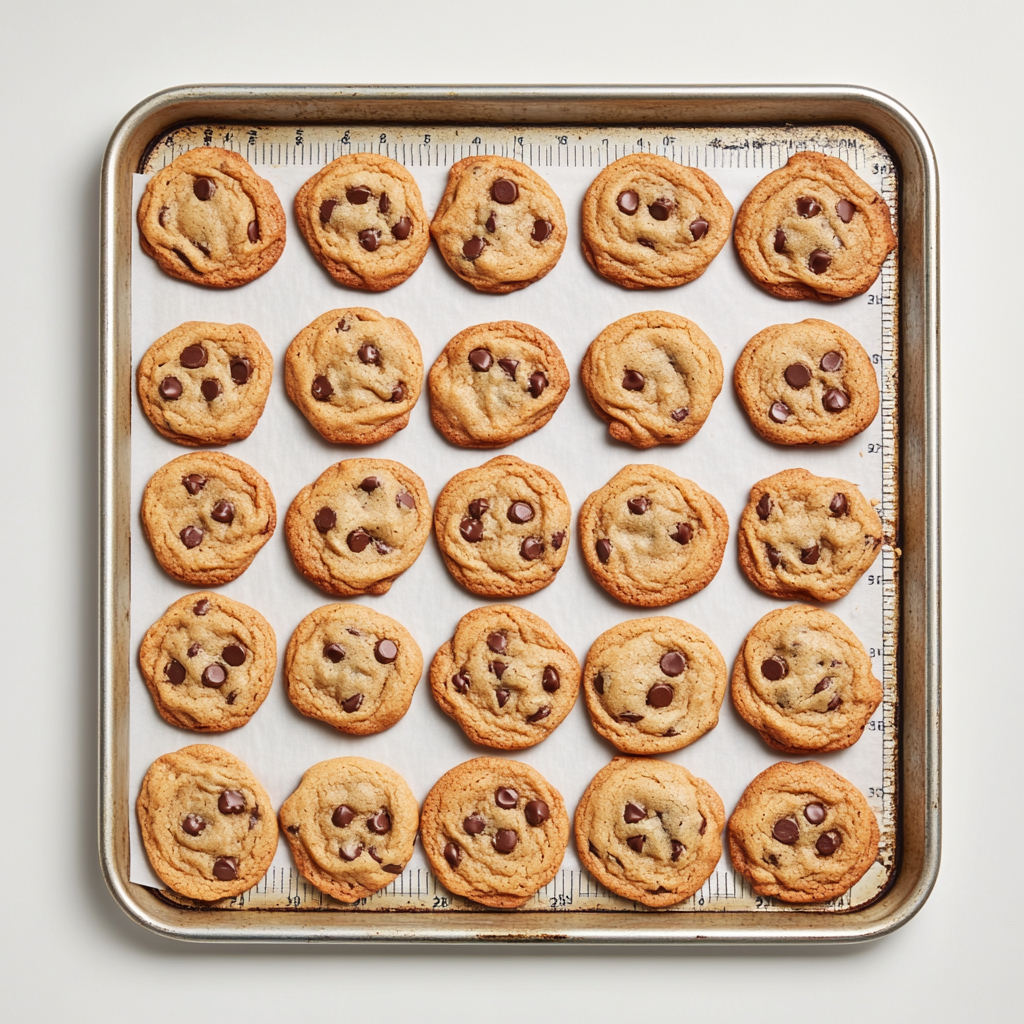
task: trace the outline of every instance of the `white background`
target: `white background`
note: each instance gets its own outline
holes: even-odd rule
[[[3,327],[2,420],[2,686],[0,756],[5,784],[0,909],[0,1012],[11,1021],[246,1021],[352,1017],[459,1022],[486,1017],[599,1021],[713,1016],[717,1021],[1013,1019],[1021,958],[1020,679],[1022,454],[1019,367],[1024,340],[1013,300],[1022,287],[1019,48],[1024,34],[1019,3],[890,2],[883,7],[796,2],[609,2],[429,3],[423,0],[246,1],[28,3],[3,0],[0,42],[3,130],[0,248]],[[377,952],[344,948],[233,949],[189,946],[152,937],[124,918],[105,891],[96,857],[95,795],[96,271],[99,167],[105,142],[120,116],[144,96],[168,85],[201,82],[853,82],[888,91],[921,118],[937,150],[942,186],[944,469],[944,853],[936,891],[916,919],[885,941],[843,949],[703,950],[445,949]]]

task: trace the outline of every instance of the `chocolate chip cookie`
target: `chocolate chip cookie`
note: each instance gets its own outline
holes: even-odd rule
[[[745,199],[737,215],[734,239],[739,258],[754,281],[777,298],[835,301],[864,293],[874,282],[886,257],[897,246],[887,203],[842,160],[815,152],[799,152],[791,156],[785,166],[768,174]]]
[[[448,184],[429,228],[446,263],[459,277],[480,291],[498,294],[519,290],[544,277],[555,266],[564,248],[567,232],[564,210],[556,194],[542,177],[522,162],[497,156],[480,156],[461,159],[450,168]]]
[[[445,713],[454,719],[475,744],[505,750],[523,749],[535,745],[550,735],[572,709],[579,690],[580,670],[576,656],[543,619],[524,609],[509,605],[494,605],[473,610],[460,619],[453,638],[439,649],[430,667],[430,683],[435,698]]]
[[[783,752],[827,752],[843,749],[857,742],[882,699],[882,684],[873,676],[871,660],[860,641],[838,617],[826,611],[808,606],[794,606],[772,611],[759,620],[747,636],[736,660],[732,677],[732,700],[739,714],[758,731],[768,745]]]
[[[423,803],[421,822],[422,844],[438,881],[454,894],[494,908],[519,908],[554,877],[562,862],[569,837],[569,824],[562,796],[532,767],[519,761],[482,756],[452,768],[434,786]]]
[[[295,564],[301,573],[327,593],[339,596],[387,593],[395,579],[412,565],[422,550],[430,531],[431,509],[423,481],[403,464],[383,459],[350,459],[334,464],[296,496],[286,516],[285,531]]]
[[[585,560],[593,578],[612,596],[627,604],[645,607],[661,607],[691,596],[709,584],[720,568],[729,532],[728,516],[719,502],[696,484],[656,465],[630,465],[621,470],[608,484],[591,494],[580,509],[578,527]]]
[[[734,210],[717,183],[702,170],[682,166],[662,156],[641,153],[625,156],[604,168],[587,190],[582,206],[583,254],[594,269],[610,281],[629,289],[674,287],[691,282],[703,273],[728,240]]]
[[[722,361],[717,348],[695,323],[672,313],[653,311],[630,315],[608,326],[590,345],[582,363],[581,378],[592,406],[609,427],[610,436],[638,448],[683,443],[701,429],[722,389],[723,375]]]
[[[844,441],[864,430],[874,420],[879,404],[879,390],[872,361],[858,341],[842,328],[822,320],[808,319],[799,323],[774,325],[756,334],[745,347],[734,369],[734,386],[753,427],[766,440],[781,444],[831,444]]]
[[[274,858],[278,839],[277,821],[268,795],[244,762],[220,747],[197,743],[156,759],[146,773],[136,805],[142,840],[154,871],[169,888],[193,900],[212,901],[240,895],[262,879]]]
[[[327,605],[317,609],[299,623],[286,649],[284,671],[290,701],[303,715],[324,721],[348,735],[367,735],[387,730],[402,718],[407,711],[423,670],[422,654],[411,634],[394,619],[365,607],[348,603]]]
[[[500,448],[541,428],[551,419],[569,389],[570,377],[561,353],[553,340],[537,328],[515,321],[502,321],[471,326],[451,339],[436,360],[428,376],[432,421],[449,442],[468,448]]]
[[[156,472],[144,488],[141,510],[142,525],[159,564],[173,578],[190,585],[211,586],[230,582],[242,574],[274,533],[276,522],[276,503],[267,481],[247,463],[228,455],[215,452],[195,452],[176,458]]]
[[[273,681],[277,661],[275,632],[265,618],[251,607],[213,592],[189,594],[172,604],[164,615],[147,630],[140,648],[139,662],[144,680],[163,719],[173,725],[199,732],[223,732],[246,724],[264,701]]]
[[[549,585],[564,562],[568,550],[571,510],[562,484],[547,470],[510,455],[501,455],[476,468],[458,473],[447,483],[438,498],[435,513],[435,531],[447,568],[458,582],[476,594],[497,597],[525,596]]]
[[[819,601],[833,601],[845,596],[877,557],[883,538],[879,517],[854,483],[842,479],[818,477],[801,468],[783,471],[756,483],[751,489],[749,501],[741,517],[739,531],[739,560],[742,569],[754,585],[771,596],[782,598],[808,598]]]
[[[625,621],[598,636],[588,653],[583,676],[586,681],[585,696],[594,729],[623,753],[641,755],[662,753],[683,748],[716,726],[726,687],[726,664],[716,645],[702,630],[677,618],[659,616]]]
[[[755,893],[794,903],[825,902],[843,894],[865,874],[877,858],[880,834],[875,816],[861,792],[835,771],[812,760],[796,764],[780,761],[757,776],[746,789],[728,823],[728,847],[734,868],[748,879]]]
[[[286,224],[283,209],[271,183],[257,175],[241,155],[221,148],[203,146],[180,155],[150,179],[137,211],[140,247],[170,276],[209,287],[226,288],[244,285],[269,271],[279,258],[285,246]]]
[[[721,833],[725,823],[724,805],[712,786],[677,764],[646,758],[616,758],[593,778],[576,809],[574,827],[576,844],[583,866],[605,887],[628,899],[656,908],[675,905],[696,893],[712,873],[721,855]]]
[[[298,787],[282,805],[278,818],[300,874],[318,888],[344,903],[353,903],[394,882],[412,856],[420,813],[414,796],[403,777],[385,764],[359,757],[341,757],[317,763],[305,772]]]
[[[420,345],[406,323],[362,306],[328,311],[306,327],[291,342],[285,356],[285,385],[288,395],[313,426],[328,442],[365,445],[380,442],[407,426],[410,412],[419,398],[424,373]]]
[[[305,183],[295,197],[295,219],[314,256],[339,283],[364,290],[383,291],[402,283],[420,266],[430,244],[429,227],[418,186],[410,173],[400,164],[386,156],[372,153],[354,153],[334,160]]]
[[[137,388],[143,411],[158,432],[169,439],[185,446],[218,445],[246,438],[251,434],[264,410],[273,375],[273,358],[258,333],[248,325],[186,322],[159,338],[147,351],[140,362],[137,373]]]

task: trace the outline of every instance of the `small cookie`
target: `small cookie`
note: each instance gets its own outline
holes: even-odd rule
[[[766,440],[781,444],[831,444],[844,441],[864,430],[875,418],[880,400],[875,371],[868,354],[854,337],[836,325],[814,318],[797,323],[771,326],[755,335],[746,345],[734,369],[734,386],[754,429]]]
[[[160,619],[147,630],[138,654],[142,675],[162,718],[170,724],[200,732],[223,732],[246,724],[262,704],[272,685],[277,663],[276,635],[267,620],[253,608],[215,593],[194,593],[177,600]]]
[[[564,562],[568,549],[571,509],[563,487],[549,471],[510,455],[501,455],[476,468],[455,474],[438,496],[435,512],[435,533],[447,567],[456,580],[475,594],[504,598],[528,595],[549,585]]]
[[[473,743],[502,750],[521,750],[543,741],[560,724],[575,704],[580,682],[580,666],[574,654],[543,619],[524,609],[509,605],[495,605],[472,610],[460,619],[453,638],[439,649],[430,667],[430,683],[435,698],[444,712],[456,721]]]
[[[407,426],[410,412],[419,398],[424,372],[419,342],[404,321],[385,317],[369,308],[357,307],[328,311],[299,332],[289,346],[285,356],[285,385],[288,395],[313,426],[328,442],[365,445],[380,442]]]
[[[629,289],[676,287],[699,278],[725,245],[730,233],[733,208],[716,182],[703,171],[678,164],[662,156],[641,153],[622,157],[603,169],[587,190],[582,206],[583,254],[592,267],[608,280]]]
[[[746,789],[728,822],[728,846],[734,869],[747,878],[756,893],[794,903],[825,902],[845,893],[865,874],[877,858],[880,834],[875,816],[860,790],[833,770],[812,760],[796,764],[780,761],[757,776]]]
[[[818,608],[794,606],[773,611],[761,618],[747,636],[737,658],[732,677],[732,700],[739,714],[758,731],[768,745],[783,752],[826,752],[844,749],[857,742],[882,699],[882,684],[873,676],[871,660],[860,641],[837,616]]]
[[[258,333],[248,325],[187,322],[162,336],[147,351],[138,365],[137,386],[142,409],[159,433],[171,440],[190,447],[224,444],[250,436],[263,412],[273,376],[273,358]]]
[[[625,621],[600,635],[589,649],[584,670],[586,701],[594,729],[623,753],[641,755],[669,752],[685,747],[718,725],[719,712],[725,695],[727,671],[724,659],[714,642],[702,630],[677,618],[662,616]]]
[[[196,452],[180,456],[158,470],[147,483],[142,497],[141,516],[146,535],[160,566],[174,578],[189,585],[210,586],[230,582],[242,574],[276,530],[276,503],[267,481],[246,462],[218,452]]]
[[[451,892],[490,907],[517,908],[552,880],[561,865],[569,837],[569,823],[562,796],[532,766],[513,760],[482,756],[457,766],[440,778],[424,801],[421,820],[422,844],[437,879]]]
[[[523,162],[496,156],[481,156],[462,159],[450,168],[448,184],[429,228],[447,265],[462,279],[481,292],[500,294],[522,289],[544,277],[556,265],[568,237],[564,212],[558,197],[544,179]]]
[[[591,494],[580,509],[578,524],[581,544],[590,574],[610,595],[627,604],[645,607],[660,607],[691,596],[708,585],[720,568],[729,532],[728,518],[720,502],[696,484],[656,465],[629,465],[619,472],[603,487]]]
[[[339,596],[387,593],[395,579],[412,565],[422,550],[430,531],[431,509],[423,481],[403,464],[385,459],[349,459],[334,464],[298,494],[290,506],[285,522],[286,534],[295,564],[301,573],[327,593]]]
[[[282,206],[270,182],[257,175],[241,155],[221,148],[205,146],[183,153],[150,179],[137,210],[140,246],[167,274],[188,282],[218,288],[242,286],[266,273],[278,260],[285,246],[286,224]]]
[[[169,888],[193,900],[212,901],[237,896],[253,887],[266,874],[276,851],[278,836],[277,821],[268,795],[244,762],[220,747],[197,743],[156,759],[145,774],[136,806],[142,841],[153,870]]]
[[[317,763],[305,772],[298,787],[283,803],[278,816],[300,874],[315,886],[344,903],[353,903],[394,882],[411,858],[419,822],[419,809],[414,796],[403,777],[385,764],[359,757],[341,757]]]
[[[841,160],[815,152],[799,152],[791,156],[785,166],[768,174],[745,199],[737,215],[734,240],[741,262],[757,284],[778,298],[835,301],[864,293],[874,282],[886,257],[897,246],[887,202]]]
[[[704,780],[694,776],[680,765],[655,759],[617,757],[593,778],[576,809],[574,827],[576,844],[583,866],[605,887],[623,897],[651,907],[672,906],[695,894],[710,876],[721,856],[720,838],[725,822],[724,805],[715,790]]]
[[[877,557],[883,538],[881,520],[855,484],[841,479],[818,477],[801,468],[783,471],[756,483],[751,489],[749,502],[742,513],[739,530],[739,563],[751,582],[765,593],[778,598],[806,598],[819,601],[833,601],[845,596]]]
[[[551,419],[569,389],[570,377],[561,353],[552,339],[535,327],[512,320],[470,326],[449,341],[433,365],[428,376],[432,420],[439,431],[453,444],[471,448],[500,448],[541,428]]]
[[[417,182],[402,165],[382,154],[356,153],[337,158],[302,185],[295,199],[295,217],[300,230],[316,258],[341,285],[377,292],[387,290],[405,281],[421,264],[430,242],[428,223]]]
[[[641,449],[661,444],[682,444],[701,429],[722,389],[723,369],[719,350],[695,323],[672,313],[653,311],[630,315],[608,326],[589,346],[581,367],[581,378],[593,408],[608,425],[612,437]]]
[[[394,619],[365,607],[352,604],[334,604],[318,608],[302,620],[291,637],[285,656],[284,673],[291,703],[306,716],[324,721],[347,735],[366,735],[385,731],[406,714],[423,670],[422,654],[412,635]]]

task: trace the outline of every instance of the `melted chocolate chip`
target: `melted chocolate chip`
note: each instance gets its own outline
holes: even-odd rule
[[[506,358],[498,360],[498,364],[505,373],[510,379],[515,380],[516,371],[520,361]]]
[[[815,216],[821,212],[821,207],[817,201],[809,197],[804,197],[796,199],[796,206],[798,214],[803,218],[809,218]]]
[[[511,693],[506,689],[500,688],[495,690],[496,699],[499,708],[503,708],[509,699]],[[501,671],[504,671],[505,666],[501,664]]]
[[[510,787],[498,787],[495,792],[495,801],[496,805],[505,809],[510,809],[516,807],[519,797],[517,791]]]
[[[598,694],[603,695],[605,691],[605,681],[602,673],[598,673],[593,680],[593,685],[595,690]]]
[[[533,519],[535,514],[531,505],[524,501],[515,501],[510,506],[507,512],[507,517],[510,522],[517,524],[523,524]]]
[[[693,221],[689,225],[693,241],[697,241],[706,235],[709,228],[708,222],[702,218],[698,218]]]
[[[774,251],[780,254],[784,252],[786,245],[786,236],[784,231],[782,228],[778,228],[775,233],[774,240]]]
[[[222,651],[221,657],[229,666],[236,667],[240,666],[245,662],[246,656],[245,648],[238,644],[228,644]]]
[[[823,823],[826,817],[826,809],[819,803],[810,803],[804,809],[804,815],[809,824],[816,825]]]
[[[227,671],[220,665],[215,663],[206,667],[202,673],[201,680],[204,686],[211,688],[218,688],[226,682],[227,676]]]
[[[382,193],[379,198],[378,203],[378,208],[381,213],[386,215],[390,210],[391,204],[389,198],[386,193]]]
[[[472,369],[478,372],[487,372],[493,363],[493,358],[491,354],[487,349],[481,348],[473,349],[469,354],[468,359]]]
[[[168,376],[161,381],[159,387],[159,393],[162,398],[169,401],[174,401],[180,398],[183,390],[180,381],[176,378],[172,376]]]
[[[842,843],[842,838],[839,832],[832,830],[822,834],[816,842],[815,847],[818,853],[822,856],[832,856]]]
[[[482,833],[486,827],[486,823],[483,817],[478,812],[474,812],[466,817],[463,822],[463,828],[466,833],[472,835],[477,835]]]
[[[643,515],[649,508],[651,503],[649,499],[645,497],[630,498],[627,502],[627,507],[630,513],[636,515]]]
[[[529,377],[529,391],[532,397],[539,398],[542,393],[548,386],[548,381],[546,375],[540,371],[536,371]]]
[[[249,359],[245,357],[234,357],[230,364],[230,374],[233,382],[239,386],[245,385],[251,377],[252,369]]]
[[[543,556],[543,543],[540,538],[534,537],[528,537],[522,543],[520,547],[520,553],[521,557],[527,560],[535,560]]]
[[[330,220],[334,210],[337,205],[337,201],[333,199],[327,199],[321,203],[319,211],[319,218],[322,224],[327,224]]]
[[[490,502],[486,499],[475,499],[469,503],[468,510],[471,517],[477,519],[481,519],[484,513],[490,509]]]
[[[841,353],[835,351],[831,351],[824,354],[820,362],[820,368],[826,372],[834,372],[840,369],[843,364],[843,359]]]
[[[238,791],[232,790],[225,790],[220,795],[218,801],[218,810],[223,814],[237,814],[243,812],[246,808],[246,802],[243,794]]]
[[[655,246],[654,242],[647,239],[641,238],[637,240],[640,245],[654,250]]]
[[[817,249],[810,254],[808,261],[808,265],[811,271],[817,275],[824,273],[829,267],[832,261],[831,255],[823,250]]]
[[[362,844],[355,841],[343,844],[339,848],[339,856],[343,859],[350,862],[358,858],[364,852],[364,848]]]
[[[358,232],[358,237],[361,247],[368,252],[374,252],[378,248],[380,236],[380,231],[373,229],[364,229]]]
[[[553,666],[549,666],[544,667],[542,678],[542,688],[547,692],[552,693],[557,691],[560,687],[560,676],[558,670]]]
[[[483,539],[484,529],[483,523],[479,519],[473,518],[464,518],[460,524],[460,535],[467,541],[471,543],[476,543]]]
[[[679,857],[681,856],[685,849],[684,845],[679,840],[671,840],[671,860],[674,862],[678,861]]]
[[[501,633],[495,632],[488,635],[486,639],[487,644],[491,651],[495,653],[501,654],[505,653],[507,646],[507,639],[505,635]]]
[[[639,835],[630,837],[626,841],[626,842],[630,849],[637,853],[642,853],[644,844],[647,836]]]
[[[404,384],[400,382],[393,389],[390,401],[393,403],[401,403],[405,398],[405,389]]]
[[[495,834],[492,844],[497,853],[508,854],[513,852],[518,842],[518,836],[517,832],[511,829],[500,829]]]
[[[507,667],[506,663],[497,660],[488,661],[488,668],[500,681]],[[506,701],[508,695],[507,691],[499,691],[505,694]],[[500,706],[504,706],[504,700],[500,700]]]
[[[470,677],[467,672],[463,671],[452,676],[452,684],[459,693],[463,694],[469,691],[471,683]]]
[[[659,664],[660,670],[666,675],[670,677],[677,677],[685,671],[687,666],[687,660],[681,651],[669,651],[662,655]]]
[[[835,711],[841,706],[843,702],[841,698],[837,693],[830,701],[827,707],[827,711]]]
[[[612,549],[611,541],[601,538],[596,543],[595,548],[598,559],[603,564],[608,563]]]
[[[363,693],[358,693],[341,702],[342,709],[347,713],[354,713],[358,711],[364,699]]]
[[[675,208],[675,203],[673,199],[669,198],[659,198],[652,203],[648,207],[650,214],[655,220],[662,221],[666,221],[669,217]]]
[[[494,212],[492,211],[485,223],[485,227],[488,232],[494,233],[496,229],[496,217]]]
[[[645,819],[647,815],[645,809],[631,802],[626,804],[623,816],[624,821],[629,824],[633,824]]]
[[[833,496],[829,504],[829,510],[831,514],[838,517],[846,514],[848,510],[848,502],[845,494],[836,492]]]
[[[770,545],[766,545],[766,553],[769,563],[772,568],[777,568],[781,561],[780,553]]]
[[[396,507],[403,508],[410,510],[414,510],[417,508],[415,498],[409,491],[401,491],[396,496]]]
[[[335,527],[337,520],[337,516],[333,509],[325,506],[319,509],[314,517],[314,523],[317,529],[321,534],[325,534]]]
[[[813,565],[819,561],[820,552],[818,544],[815,543],[810,546],[801,550],[801,560],[804,564]]]
[[[204,398],[210,403],[221,394],[221,385],[215,378],[207,378],[202,382],[200,390]]]
[[[516,183],[508,179],[501,178],[496,180],[492,185],[490,190],[490,194],[494,201],[503,205],[509,205],[513,203],[518,199],[519,191]]]
[[[773,506],[772,500],[766,492],[760,498],[756,506],[756,510],[759,517],[762,521],[767,520],[771,513]]]
[[[529,824],[533,826],[539,826],[550,817],[550,810],[548,805],[544,800],[537,799],[527,803],[524,809],[524,814]]]
[[[643,375],[637,371],[633,370],[627,370],[623,376],[622,387],[627,390],[634,391],[641,391],[644,387],[645,383],[645,379]]]
[[[229,525],[233,522],[235,511],[233,504],[223,500],[216,503],[210,513],[212,519],[216,521]]]
[[[663,708],[670,705],[674,697],[674,690],[669,684],[659,683],[651,687],[648,691],[646,699],[646,704],[651,707],[658,708]]]
[[[340,663],[346,656],[346,652],[342,645],[336,643],[324,644],[323,651],[323,656],[328,660],[335,664]]]
[[[565,531],[556,531],[551,538],[551,543],[554,550],[559,550],[565,539]]]
[[[347,537],[347,544],[350,550],[356,553],[359,553],[365,550],[372,540],[371,536],[361,528],[357,528],[349,533]]]
[[[849,398],[843,391],[834,388],[826,391],[822,399],[822,403],[825,410],[831,413],[838,413],[848,407],[849,403]]]
[[[367,819],[367,826],[373,833],[382,835],[387,833],[391,830],[392,824],[391,819],[386,810],[381,810]]]
[[[379,364],[379,351],[373,344],[365,344],[359,348],[357,355],[361,362],[365,364]]]
[[[362,490],[367,493],[370,493],[382,485],[379,478],[371,475],[363,479],[358,486]]]
[[[167,679],[173,685],[179,685],[185,681],[186,675],[186,671],[183,665],[176,660],[171,660],[165,667],[164,672]]]
[[[343,804],[336,807],[332,815],[332,823],[339,828],[343,828],[350,824],[355,817],[355,813],[353,809]]]
[[[204,476],[197,474],[191,474],[182,478],[182,484],[190,495],[195,496],[205,487],[207,480]]]
[[[549,221],[542,219],[537,219],[534,223],[531,235],[532,240],[539,243],[546,241],[551,235],[553,231],[553,226]]]
[[[683,407],[671,411],[670,415],[673,420],[677,422],[681,422],[686,419],[689,413],[689,408]]]
[[[396,660],[399,652],[397,644],[391,639],[385,638],[378,641],[374,650],[375,659],[382,664],[391,664]]]
[[[634,216],[639,207],[639,197],[638,193],[632,190],[627,190],[620,193],[617,198],[617,205],[620,211],[629,216]]]
[[[158,214],[158,222],[161,227],[166,227],[166,215],[169,211],[169,208],[165,206],[161,208]]]
[[[776,840],[786,845],[792,845],[796,843],[799,837],[799,826],[792,818],[784,818],[777,821],[773,827],[772,834]]]
[[[205,616],[209,610],[210,604],[209,599],[204,598],[197,601],[193,607],[194,614],[198,616]]]
[[[334,391],[333,387],[329,379],[323,375],[318,375],[313,379],[311,390],[312,396],[318,401],[324,401],[328,400]]]
[[[453,843],[449,842],[445,846],[443,851],[445,859],[451,868],[457,869],[461,861],[461,849]]]
[[[194,642],[188,649],[187,654],[189,658],[193,658],[197,656],[202,650],[201,646],[198,642]]]
[[[683,523],[677,523],[673,532],[669,535],[671,539],[682,545],[689,543],[693,535],[693,529],[689,524]]]
[[[843,222],[848,224],[851,220],[855,212],[855,207],[851,202],[845,199],[842,199],[837,202],[836,211],[838,216]]]
[[[188,814],[181,823],[182,828],[188,835],[197,836],[206,828],[206,822],[201,816],[194,814]]]
[[[202,252],[204,256],[209,257],[210,255],[210,250],[207,246],[200,242],[196,241],[192,244]]]
[[[773,655],[761,663],[761,672],[763,676],[771,681],[778,681],[785,677],[788,673],[788,665],[784,658],[778,655]]]
[[[463,245],[462,250],[465,257],[471,259],[479,258],[488,242],[484,238],[476,236],[467,240]]]
[[[194,526],[188,526],[180,531],[179,536],[181,541],[187,550],[197,547],[202,542],[204,535],[202,528]]]
[[[346,191],[346,198],[348,202],[354,205],[363,205],[368,202],[372,194],[370,189],[365,186],[350,187]]]
[[[551,712],[551,706],[543,706],[526,718],[528,722],[534,724],[548,717]]]
[[[830,687],[833,683],[833,677],[827,676],[821,679],[814,687],[813,693],[817,693],[822,692]]]
[[[412,225],[411,221],[409,217],[402,217],[394,224],[391,230],[394,237],[398,240],[404,240],[408,239],[411,233]]]
[[[197,199],[204,201],[210,200],[213,196],[216,190],[216,183],[211,179],[205,176],[196,178],[193,184],[193,192]]]
[[[249,222],[247,229],[247,236],[251,244],[256,244],[260,239],[260,234],[257,220]]]
[[[213,874],[218,880],[225,881],[229,881],[233,880],[237,877],[238,869],[238,862],[236,857],[221,857],[216,859],[213,868]]]
[[[786,368],[784,375],[786,382],[795,389],[801,389],[807,386],[811,379],[811,373],[809,369],[801,363],[793,363]]]
[[[624,712],[619,715],[620,720],[632,723],[636,723],[644,718],[644,715],[630,712]]]
[[[207,353],[204,347],[198,344],[186,347],[180,355],[179,360],[182,366],[189,369],[195,369],[200,368],[206,365],[208,358]]]

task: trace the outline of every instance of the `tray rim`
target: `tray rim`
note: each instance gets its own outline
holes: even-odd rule
[[[866,940],[889,934],[919,912],[934,886],[940,859],[940,716],[938,182],[934,153],[924,129],[905,107],[879,91],[850,85],[563,85],[559,86],[273,85],[185,85],[154,93],[127,113],[111,136],[102,164],[100,253],[99,592],[99,854],[104,879],[115,901],[132,920],[159,935],[191,941],[392,943],[553,942],[580,944],[752,943]],[[469,124],[851,124],[867,129],[887,146],[899,163],[901,264],[900,317],[900,633],[898,668],[901,745],[897,807],[902,843],[892,883],[876,901],[854,911],[816,915],[803,911],[662,914],[541,911],[524,914],[397,911],[353,915],[273,910],[191,911],[172,906],[128,877],[127,672],[118,690],[118,669],[128,665],[130,509],[118,505],[119,487],[127,490],[131,392],[118,394],[126,360],[130,380],[130,287],[131,175],[153,138],[177,124],[202,120],[340,123],[375,122]]]

